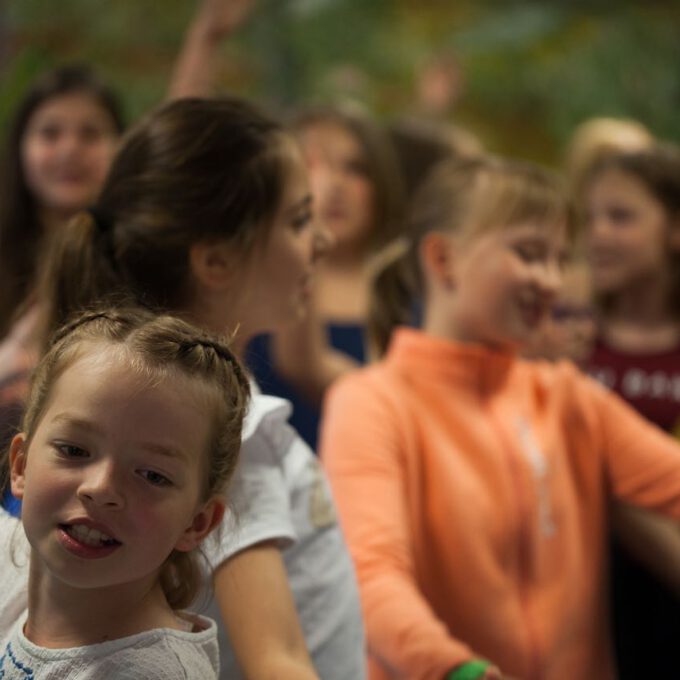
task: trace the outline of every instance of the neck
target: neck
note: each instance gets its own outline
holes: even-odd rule
[[[662,272],[641,281],[637,281],[615,295],[610,308],[607,312],[605,322],[627,323],[650,327],[667,324],[676,321],[670,304],[672,289],[672,280],[669,272]]]
[[[232,351],[240,360],[244,360],[245,349],[249,341],[257,332],[247,328],[245,324],[225,318],[225,312],[222,305],[212,303],[211,298],[198,299],[187,309],[173,311],[175,315],[180,315],[189,322],[198,327],[220,336],[225,336],[230,339],[229,345]],[[240,308],[237,303],[229,306],[230,312],[236,312],[237,319]]]
[[[327,255],[318,263],[319,270],[340,273],[354,273],[365,269],[367,260],[367,250],[365,246],[361,245],[348,244],[343,246],[335,245]]]
[[[36,566],[35,554],[31,562],[28,593],[28,617],[24,632],[27,638],[36,645],[51,648],[65,648],[90,645],[129,636],[159,627],[178,628],[174,613],[168,604],[155,573],[145,581],[102,588],[74,588],[57,579],[46,570]]]

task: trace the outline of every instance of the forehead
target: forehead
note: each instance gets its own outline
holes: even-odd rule
[[[94,95],[83,91],[77,91],[54,96],[46,100],[35,109],[27,122],[29,127],[49,121],[92,121],[115,128],[114,122],[109,112]]]
[[[175,368],[161,369],[152,368],[142,359],[124,347],[108,343],[83,343],[73,361],[67,364],[52,385],[49,408],[59,401],[85,408],[91,406],[104,407],[108,404],[124,404],[140,408],[145,404],[166,412],[205,412],[199,419],[206,420],[215,409],[206,408],[214,395],[205,382],[187,375]]]
[[[590,186],[590,195],[601,195],[621,197],[625,198],[634,195],[638,196],[643,194],[652,197],[652,196],[643,180],[632,173],[613,167],[604,169],[598,174],[594,176]]]
[[[301,144],[307,158],[312,161],[331,160],[337,157],[364,157],[364,151],[361,142],[351,130],[339,122],[329,121],[313,123],[304,128],[300,136]]]
[[[303,157],[302,150],[299,144],[294,139],[289,139],[284,142],[284,148],[282,152],[283,157],[282,161],[284,178],[280,209],[285,210],[291,207],[296,203],[306,198],[309,193],[308,168]]]
[[[566,221],[562,219],[557,220],[537,221],[529,221],[518,224],[513,224],[495,232],[498,239],[508,242],[530,241],[545,244],[557,248],[565,248],[567,244],[567,226]]]

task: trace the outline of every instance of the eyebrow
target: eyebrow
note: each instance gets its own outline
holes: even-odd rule
[[[141,448],[152,453],[158,454],[165,457],[176,459],[187,460],[189,457],[180,449],[173,447],[151,442],[141,442]]]
[[[62,424],[72,426],[85,431],[96,433],[101,433],[101,428],[91,421],[76,417],[66,413],[60,413],[52,418],[52,424]]]
[[[62,413],[55,416],[52,420],[52,424],[64,424],[84,431],[103,436],[104,434],[101,428],[95,422],[72,416],[67,413]],[[187,459],[188,457],[185,452],[175,447],[163,445],[156,442],[147,442],[143,441],[139,443],[140,448],[152,453],[175,459]]]

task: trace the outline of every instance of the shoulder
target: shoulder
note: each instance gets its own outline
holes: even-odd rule
[[[368,404],[375,404],[376,400],[380,403],[398,405],[408,391],[408,383],[399,372],[384,361],[376,363],[353,371],[343,376],[333,383],[327,392],[325,400],[325,406],[342,400],[354,411],[360,411]]]
[[[217,628],[214,620],[186,612],[182,612],[181,617],[191,625],[192,629],[188,631],[181,631],[162,628],[163,642],[159,649],[165,648],[169,654],[164,654],[164,658],[169,661],[167,670],[163,668],[163,680],[210,680],[217,677],[219,670],[219,655],[217,639]],[[137,677],[147,677],[138,675]]]

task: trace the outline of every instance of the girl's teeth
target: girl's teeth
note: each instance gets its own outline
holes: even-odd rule
[[[88,527],[84,525],[71,525],[66,528],[68,534],[82,543],[96,547],[104,545],[110,545],[117,542],[114,539],[96,529]]]

